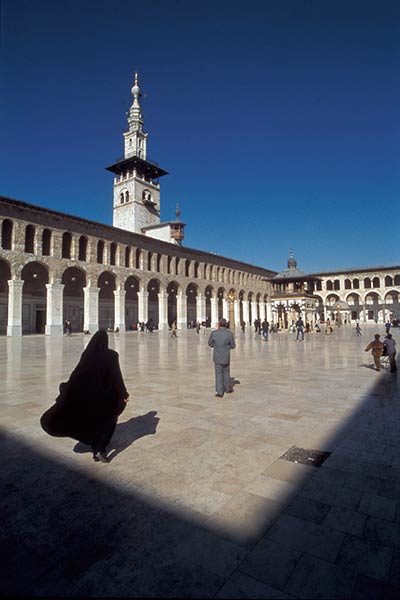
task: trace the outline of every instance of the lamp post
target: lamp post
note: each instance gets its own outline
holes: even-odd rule
[[[235,329],[235,325],[234,304],[235,299],[236,301],[236,296],[235,291],[231,290],[228,295],[229,305],[229,326],[230,328],[234,333]]]

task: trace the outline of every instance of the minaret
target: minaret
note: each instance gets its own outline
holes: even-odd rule
[[[158,178],[168,173],[156,164],[147,160],[147,138],[148,134],[143,131],[144,122],[139,100],[141,95],[138,80],[138,74],[135,73],[133,86],[131,90],[133,97],[133,101],[128,114],[128,131],[124,133],[124,157],[106,169],[116,174],[114,181],[113,216],[113,226],[140,234],[144,227],[160,224],[160,187]]]

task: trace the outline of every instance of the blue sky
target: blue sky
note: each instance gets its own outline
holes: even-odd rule
[[[161,220],[173,219],[176,201],[181,204],[181,218],[187,223],[185,245],[278,270],[285,266],[291,246],[301,268],[307,271],[400,263],[398,239],[400,212],[400,129],[399,125],[400,3],[396,1],[308,0],[221,1],[161,0],[2,0],[1,97],[0,194],[109,224],[112,223],[112,174],[103,169],[123,154],[123,138],[134,70],[139,70],[145,128],[149,132],[148,155],[171,173],[161,180]]]

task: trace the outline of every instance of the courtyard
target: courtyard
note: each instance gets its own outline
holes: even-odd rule
[[[40,430],[39,417],[57,397],[59,382],[67,380],[90,337],[80,334],[59,338],[42,335],[0,339],[2,485],[0,534],[2,539],[1,586],[2,595],[64,597],[393,598],[400,596],[400,400],[398,376],[384,369],[380,374],[372,369],[372,356],[363,350],[376,332],[384,334],[384,326],[362,325],[363,337],[355,337],[354,327],[335,328],[332,336],[306,334],[304,342],[295,342],[292,333],[271,334],[267,343],[250,331],[235,331],[237,347],[232,353],[231,374],[235,380],[235,392],[221,399],[214,397],[214,371],[207,342],[209,333],[181,330],[175,340],[169,332],[110,334],[110,346],[118,351],[130,401],[120,420],[110,447],[110,464],[93,463],[89,448],[70,439],[53,439]],[[293,447],[330,453],[320,467],[313,466],[312,455],[294,462],[281,457]],[[400,329],[391,330],[400,348]]]

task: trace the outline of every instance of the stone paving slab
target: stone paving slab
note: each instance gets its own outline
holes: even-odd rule
[[[350,328],[335,330],[334,335],[310,334],[300,345],[287,333],[272,334],[267,343],[250,333],[236,332],[237,349],[232,353],[232,374],[238,382],[233,394],[217,400],[214,396],[214,373],[206,337],[189,330],[180,332],[176,341],[165,332],[144,335],[136,332],[110,336],[110,345],[119,352],[121,366],[131,398],[110,444],[110,464],[93,463],[88,447],[66,438],[52,439],[40,429],[39,416],[54,402],[60,382],[67,380],[89,338],[78,333],[61,339],[31,335],[20,339],[0,338],[0,370],[1,376],[0,447],[3,459],[0,474],[0,536],[5,558],[0,564],[0,590],[3,595],[62,597],[99,597],[342,598],[400,597],[400,394],[398,377],[384,369],[380,374],[370,368],[372,361],[363,349],[380,326],[365,327],[360,340]],[[333,452],[320,469],[284,461],[280,457],[292,446]],[[392,331],[400,347],[400,330]]]

